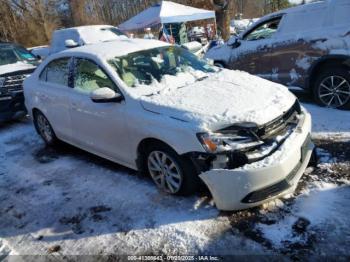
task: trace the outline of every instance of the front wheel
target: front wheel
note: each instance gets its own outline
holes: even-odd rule
[[[176,195],[188,195],[194,193],[198,189],[199,183],[199,178],[194,169],[191,162],[187,159],[180,156],[173,150],[169,147],[162,144],[153,145],[148,148],[146,154],[146,165],[149,173],[157,187],[162,191],[169,194]]]
[[[350,109],[350,73],[348,69],[339,67],[341,68],[335,68],[324,70],[318,77],[315,84],[314,89],[314,97],[317,103],[323,106],[333,108],[346,109]]]

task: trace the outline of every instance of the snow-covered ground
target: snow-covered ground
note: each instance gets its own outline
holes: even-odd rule
[[[313,123],[313,129],[314,137],[330,137],[328,138],[337,137],[350,137],[350,115],[349,111],[343,111],[334,109],[326,108],[320,108],[319,106],[312,104],[303,104],[306,108],[312,115],[314,120]]]
[[[205,193],[186,198],[168,196],[158,192],[150,179],[138,176],[135,172],[67,145],[55,149],[45,148],[29,120],[0,126],[0,260],[10,254],[50,254],[48,256],[82,254],[131,254],[210,254],[214,255],[267,254],[285,254],[292,258],[304,256],[308,258],[319,255],[349,255],[350,237],[350,112],[321,108],[311,104],[303,104],[314,116],[314,136],[320,148],[321,162],[317,168],[309,168],[304,176],[293,198],[274,201],[262,207],[240,212],[219,212],[213,205],[210,197]]]

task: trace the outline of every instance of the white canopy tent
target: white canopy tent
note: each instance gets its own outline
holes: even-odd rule
[[[145,10],[127,21],[123,23],[118,26],[120,30],[128,31],[137,30],[158,25],[159,24],[178,23],[215,18],[215,13],[216,12],[187,6],[168,1],[162,1],[161,3],[153,6]]]

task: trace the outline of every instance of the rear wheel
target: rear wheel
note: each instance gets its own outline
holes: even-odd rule
[[[188,195],[193,193],[199,188],[199,178],[194,169],[190,160],[180,156],[176,152],[166,145],[159,143],[157,143],[148,147],[146,151],[145,164],[150,175],[157,187],[164,192],[174,195]]]
[[[323,106],[333,108],[346,109],[350,109],[350,74],[349,69],[344,68],[340,67],[327,69],[321,72],[316,81],[314,88],[314,97],[317,103]]]
[[[58,141],[58,140],[49,122],[45,116],[41,112],[37,111],[34,115],[34,124],[36,128],[37,131],[47,145],[55,145]]]

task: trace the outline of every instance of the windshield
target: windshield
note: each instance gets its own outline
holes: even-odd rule
[[[102,42],[112,41],[120,39],[122,36],[123,38],[127,37],[124,33],[117,28],[113,27],[99,28],[90,27],[86,27],[86,28],[80,30],[81,38],[85,44],[93,44],[97,43]]]
[[[174,76],[180,73],[187,73],[196,74],[196,79],[199,80],[207,73],[216,72],[216,69],[183,48],[171,46],[167,46],[133,53],[121,57],[117,57],[109,61],[109,62],[115,69],[123,81],[130,87],[136,88],[140,85],[146,86],[150,85],[154,82],[161,82],[162,78],[167,75]]]
[[[105,28],[101,30],[104,31],[109,31],[118,36],[127,36],[126,34],[117,28],[115,27],[108,27],[110,28]]]
[[[16,63],[20,61],[30,62],[34,62],[37,60],[36,57],[24,48],[19,46],[13,46],[7,45],[9,46],[0,47],[0,65],[4,65]]]

